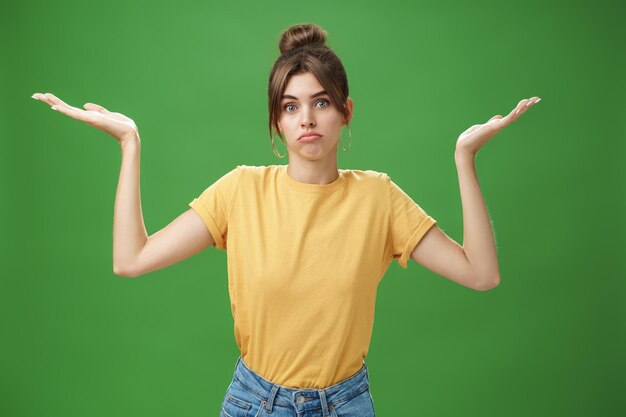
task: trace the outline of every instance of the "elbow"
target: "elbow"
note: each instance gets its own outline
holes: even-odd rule
[[[113,273],[118,276],[128,278],[135,277],[138,275],[132,273],[126,269],[120,267],[114,264],[113,269]]]
[[[495,277],[490,279],[480,280],[479,283],[474,289],[478,291],[487,291],[496,288],[500,283],[500,277],[499,275]]]
[[[118,276],[128,278],[133,278],[141,275],[140,271],[141,271],[137,264],[136,259],[118,259],[117,262],[114,256],[113,263],[113,273]]]
[[[123,277],[127,277],[127,275],[124,270],[115,265],[113,267],[113,273],[118,276]]]

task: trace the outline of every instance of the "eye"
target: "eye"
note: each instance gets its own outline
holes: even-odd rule
[[[330,103],[328,100],[324,99],[321,99],[315,104],[320,103],[325,103],[325,105],[321,107],[327,107],[331,104]]]
[[[290,107],[295,107],[295,105],[290,103],[285,105],[284,104],[283,109],[289,112],[291,112],[291,111],[287,109]]]

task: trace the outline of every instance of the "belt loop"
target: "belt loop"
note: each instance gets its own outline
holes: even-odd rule
[[[270,413],[272,412],[273,405],[276,394],[279,388],[279,386],[275,384],[274,384],[270,392],[270,395],[265,407],[267,412]]]
[[[323,416],[324,417],[329,417],[329,413],[328,406],[326,398],[326,394],[324,390],[318,390],[320,397]]]

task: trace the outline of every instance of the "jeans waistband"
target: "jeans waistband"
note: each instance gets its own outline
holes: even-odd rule
[[[323,389],[311,388],[295,388],[279,385],[265,379],[250,369],[244,362],[240,355],[235,366],[234,378],[249,391],[264,401],[266,410],[270,413],[274,405],[291,406],[300,413],[309,410],[322,408],[324,415],[329,415],[329,405],[347,400],[361,393],[369,388],[369,379],[365,362],[359,371],[353,375],[337,383]]]

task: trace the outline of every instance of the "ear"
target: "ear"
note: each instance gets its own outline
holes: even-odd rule
[[[348,97],[346,103],[348,110],[347,122],[345,123],[346,125],[350,123],[353,115],[354,102],[353,102],[352,98]]]

